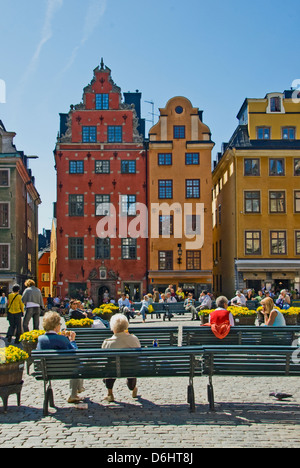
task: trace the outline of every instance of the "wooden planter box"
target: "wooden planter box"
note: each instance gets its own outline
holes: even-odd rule
[[[21,384],[23,375],[24,367],[24,362],[17,362],[19,363],[8,364],[4,364],[0,365],[0,387],[4,387],[9,386]]]
[[[251,316],[240,316],[234,317],[235,323],[238,326],[254,326],[257,316],[255,315]]]
[[[286,321],[286,325],[297,325],[298,317],[297,315],[284,315],[285,321]]]

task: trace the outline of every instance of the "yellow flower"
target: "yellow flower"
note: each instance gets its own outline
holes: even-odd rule
[[[43,330],[32,330],[34,331],[24,333],[20,338],[21,341],[32,343],[36,343],[38,340],[39,336],[41,336],[45,334],[45,331]]]
[[[10,347],[0,349],[0,364],[9,364],[18,362],[22,362],[28,359],[30,357],[27,353],[20,349],[12,346],[8,346]]]
[[[70,321],[66,322],[66,327],[69,328],[91,328],[92,324],[93,324],[93,320],[86,318],[81,320],[77,320],[71,319]]]

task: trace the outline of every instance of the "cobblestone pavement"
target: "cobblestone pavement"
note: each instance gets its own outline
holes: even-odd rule
[[[216,412],[210,413],[208,409],[206,392],[207,378],[195,378],[196,413],[190,414],[187,402],[187,391],[188,379],[141,379],[138,383],[140,397],[136,400],[132,399],[124,380],[117,380],[114,391],[116,402],[110,405],[102,400],[106,393],[103,382],[96,380],[85,381],[85,399],[88,409],[80,410],[67,403],[69,391],[67,382],[57,382],[53,384],[56,408],[50,410],[51,417],[43,417],[43,383],[35,380],[32,376],[25,375],[20,408],[16,404],[16,398],[13,394],[9,399],[9,410],[6,415],[0,405],[0,432],[1,448],[82,448],[159,448],[168,449],[218,448],[251,448],[262,447],[285,448],[300,447],[300,401],[299,378],[257,378],[215,377],[214,382],[216,405]],[[278,402],[269,397],[271,391],[282,391],[294,394],[290,401]],[[181,317],[172,322],[172,324],[198,325]],[[7,327],[5,319],[0,319],[0,333],[6,332]],[[146,326],[155,325],[168,326],[168,322],[163,323],[149,320]],[[139,323],[137,318],[136,326],[145,326]]]

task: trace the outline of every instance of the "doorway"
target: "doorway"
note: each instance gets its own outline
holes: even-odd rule
[[[142,298],[141,296],[142,294],[141,287],[141,283],[124,283],[123,287],[125,294],[128,294],[129,296],[129,300],[133,301],[134,302],[140,302]]]
[[[107,286],[103,286],[99,288],[98,295],[99,301],[99,305],[101,305],[105,303],[109,303],[110,301],[110,288],[107,287]]]

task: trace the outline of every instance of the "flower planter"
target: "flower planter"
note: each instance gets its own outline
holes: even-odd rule
[[[30,342],[22,341],[23,350],[30,356],[31,356],[33,350],[36,350],[38,342],[39,341],[34,342]]]
[[[297,315],[284,315],[285,321],[286,321],[286,325],[291,325],[289,326],[296,325],[297,325]]]
[[[209,316],[207,315],[201,315],[200,317],[201,325],[204,325],[209,323]]]
[[[16,363],[8,364],[4,364],[0,365],[0,387],[4,387],[9,386],[21,384],[23,375],[24,367],[24,362],[18,362]]]
[[[234,317],[235,323],[238,326],[253,326],[255,325],[256,315],[252,315],[254,316],[238,316]]]

